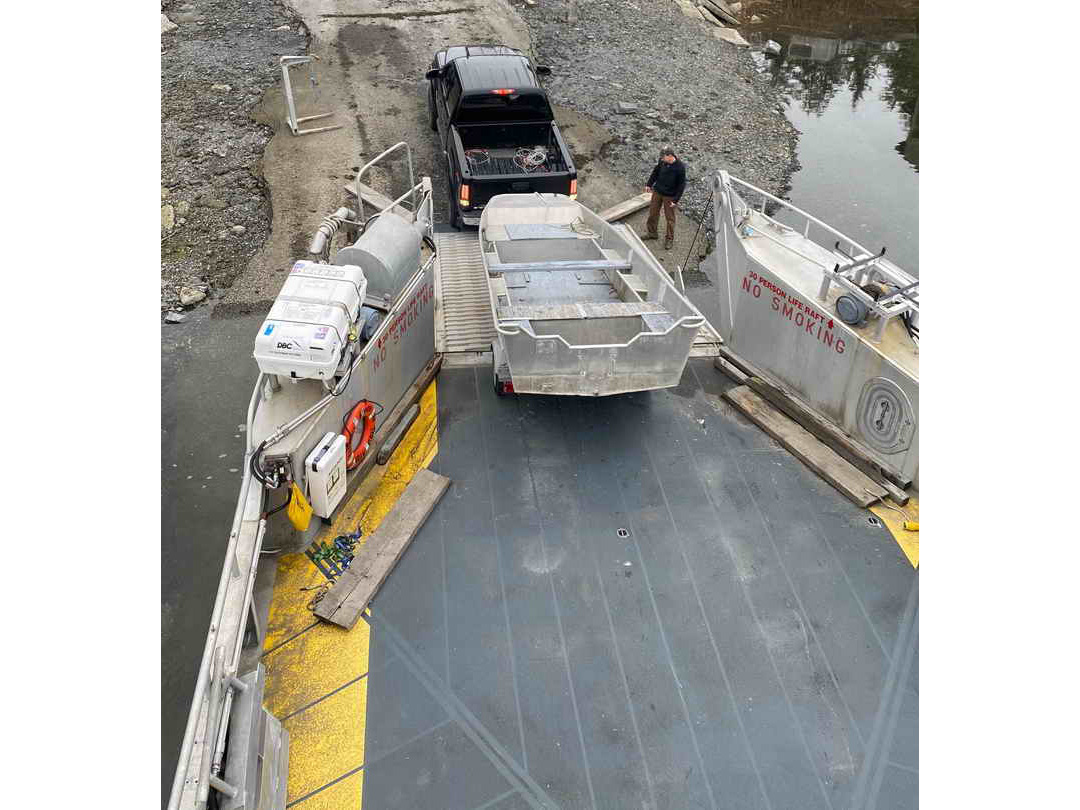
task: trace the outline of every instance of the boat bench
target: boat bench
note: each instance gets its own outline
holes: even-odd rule
[[[671,315],[667,309],[655,303],[645,302],[581,302],[570,304],[498,306],[497,311],[499,320],[525,320],[534,321],[557,320],[576,320],[594,318],[608,318],[641,316],[647,318],[654,316]]]
[[[488,262],[489,275],[512,273],[526,273],[552,271],[561,272],[578,272],[598,270],[603,271],[609,270],[626,273],[632,269],[629,261],[602,259],[586,260],[546,261],[504,263]]]

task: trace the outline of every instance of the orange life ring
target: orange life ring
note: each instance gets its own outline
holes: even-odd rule
[[[354,470],[364,458],[369,448],[375,425],[375,405],[370,401],[361,399],[350,413],[346,421],[343,433],[346,440],[346,470]],[[363,420],[363,427],[359,444],[353,447],[353,436],[361,420]]]

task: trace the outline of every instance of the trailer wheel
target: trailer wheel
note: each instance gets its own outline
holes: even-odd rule
[[[492,359],[492,370],[493,388],[496,395],[502,397],[507,393],[513,391],[512,384],[500,380],[499,375],[499,369],[503,364],[503,360],[499,355],[496,348],[496,344],[491,343]]]

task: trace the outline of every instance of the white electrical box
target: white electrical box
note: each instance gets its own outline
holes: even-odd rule
[[[328,432],[304,461],[310,501],[314,514],[324,518],[329,518],[343,498],[346,491],[346,440],[344,436],[333,432]]]
[[[293,266],[256,338],[254,355],[261,372],[297,379],[329,379],[334,376],[348,341],[349,330],[356,320],[367,288],[367,282],[361,269],[353,265],[336,266],[298,260]]]

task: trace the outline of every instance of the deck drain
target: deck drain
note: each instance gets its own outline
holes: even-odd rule
[[[621,538],[626,538],[630,536],[630,531],[624,528],[618,528],[617,531],[617,535]]]
[[[874,516],[868,517],[868,523],[874,526],[881,526],[882,524],[881,520]]]

